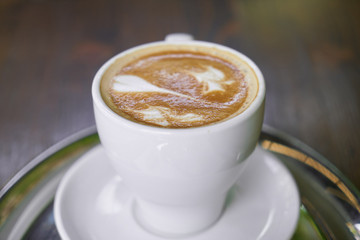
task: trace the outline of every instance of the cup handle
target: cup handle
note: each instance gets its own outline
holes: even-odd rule
[[[190,41],[194,40],[194,37],[192,35],[185,33],[174,33],[166,35],[165,40],[167,42],[179,42]]]

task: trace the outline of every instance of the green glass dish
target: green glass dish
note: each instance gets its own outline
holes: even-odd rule
[[[326,159],[308,146],[297,140],[268,126],[264,126],[259,141],[260,146],[276,155],[282,161],[292,174],[297,183],[301,198],[300,216],[296,230],[292,238],[293,240],[308,239],[360,239],[360,196],[359,192],[346,177],[342,174]],[[100,143],[95,127],[90,127],[60,142],[47,150],[31,161],[0,190],[0,239],[34,239],[38,240],[47,239],[60,239],[55,226],[53,214],[53,201],[57,187],[63,175],[71,165],[85,153]]]

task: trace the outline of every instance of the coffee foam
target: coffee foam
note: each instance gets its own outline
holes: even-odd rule
[[[103,76],[101,84],[101,91],[103,99],[111,109],[120,115],[136,122],[156,126],[174,128],[195,127],[226,120],[244,111],[250,104],[256,96],[258,89],[258,82],[255,74],[250,66],[236,55],[220,50],[202,46],[168,45],[143,49],[133,52],[127,56],[123,56],[113,63]]]
[[[111,88],[113,90],[119,93],[141,92],[143,93],[147,92],[160,93],[165,93],[184,97],[188,98],[192,98],[190,96],[186,95],[173,91],[158,87],[148,82],[144,79],[140,77],[132,75],[118,75],[113,78],[113,84]]]

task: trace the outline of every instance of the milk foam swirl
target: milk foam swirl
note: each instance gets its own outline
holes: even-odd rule
[[[112,109],[122,116],[139,123],[161,127],[178,128],[197,127],[224,120],[239,112],[243,105],[248,103],[248,69],[242,69],[220,58],[209,55],[190,52],[165,52],[144,57],[121,67],[112,75],[110,84],[106,93],[111,102]]]
[[[195,102],[200,100],[193,97],[153,85],[140,77],[131,75],[119,75],[114,78],[112,89],[119,93],[142,92],[140,93],[150,92],[156,94],[165,93],[190,99]],[[186,122],[190,123],[196,121],[204,120],[202,116],[198,114],[192,113],[178,114],[170,109],[170,108],[158,106],[149,106],[148,108],[141,110],[133,110],[135,113],[143,115],[144,120],[167,127],[170,123],[165,119],[171,118],[181,122]],[[203,83],[202,95],[205,95],[213,91],[225,91],[221,84],[229,84],[233,83],[233,80],[223,81],[225,74],[217,69],[210,66],[203,72],[195,72],[187,71],[187,73],[193,76],[200,84]],[[202,100],[205,104],[208,101]]]

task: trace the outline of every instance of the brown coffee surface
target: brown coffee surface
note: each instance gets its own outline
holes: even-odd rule
[[[130,120],[147,125],[170,128],[186,128],[202,126],[226,120],[244,111],[252,101],[257,92],[257,81],[251,68],[243,61],[238,60],[235,64],[231,61],[220,56],[209,54],[209,50],[205,51],[182,49],[183,50],[174,49],[170,50],[163,50],[141,56],[135,57],[119,64],[114,64],[110,67],[111,71],[104,74],[103,81],[108,83],[102,85],[102,94],[105,101],[113,111]]]

